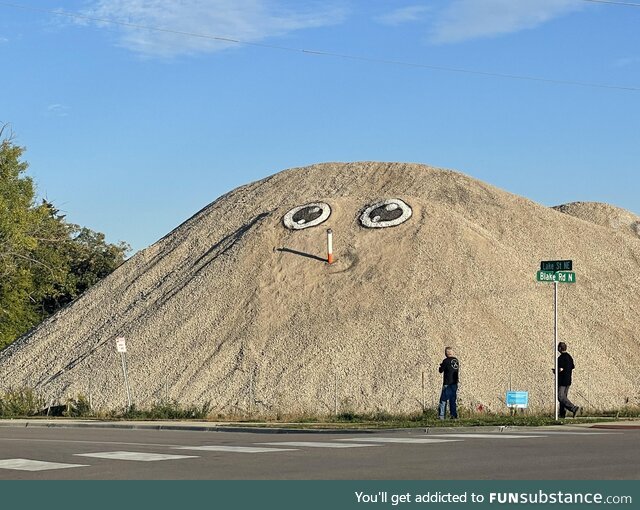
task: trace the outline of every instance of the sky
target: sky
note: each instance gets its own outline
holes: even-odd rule
[[[17,144],[27,148],[24,157],[41,196],[53,202],[71,221],[105,233],[109,242],[127,241],[134,252],[151,244],[212,201],[232,189],[289,168],[330,161],[396,161],[422,163],[455,170],[548,206],[575,201],[605,202],[640,213],[640,3],[585,0],[452,0],[448,1],[316,0],[158,0],[0,1],[0,55],[3,70],[0,82],[0,124],[9,123]]]

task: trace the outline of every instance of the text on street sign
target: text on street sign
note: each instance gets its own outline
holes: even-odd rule
[[[576,276],[575,272],[561,271],[556,272],[544,271],[538,271],[536,275],[537,281],[544,282],[572,283],[576,283]]]
[[[549,271],[553,272],[560,271],[572,271],[573,269],[572,264],[572,260],[556,260],[554,261],[542,261],[540,269],[543,271]]]
[[[117,352],[121,353],[125,353],[127,352],[126,347],[126,341],[124,337],[120,337],[116,338],[116,348]]]

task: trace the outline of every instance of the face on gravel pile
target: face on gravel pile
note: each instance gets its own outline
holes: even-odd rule
[[[397,226],[408,220],[412,215],[412,209],[408,204],[398,198],[391,198],[366,205],[360,214],[359,219],[361,225],[367,228],[383,228]],[[313,202],[292,208],[283,218],[283,222],[286,228],[293,230],[300,230],[321,225],[331,216],[331,206],[324,202]]]

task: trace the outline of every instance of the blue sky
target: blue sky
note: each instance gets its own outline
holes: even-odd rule
[[[106,233],[109,241],[127,240],[135,251],[149,245],[224,192],[287,168],[327,161],[381,160],[417,162],[454,169],[548,206],[578,200],[608,202],[640,214],[640,7],[582,0],[317,1],[221,0],[99,0],[40,2],[0,2],[0,54],[4,69],[0,87],[0,123],[10,123],[41,193],[64,211],[69,220]],[[65,11],[64,17],[47,11]]]

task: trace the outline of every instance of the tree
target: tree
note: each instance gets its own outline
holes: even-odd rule
[[[110,244],[106,242],[104,234],[66,222],[65,218],[54,205],[46,201],[36,204],[36,194],[32,179],[24,175],[29,165],[21,159],[25,149],[15,144],[11,135],[5,136],[7,125],[0,127],[0,350],[44,319],[72,301],[90,287],[109,274],[123,262],[129,247],[126,243]]]

